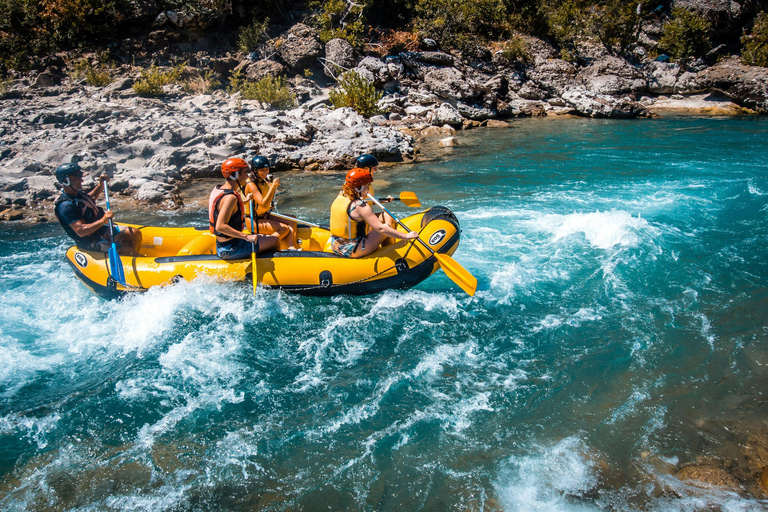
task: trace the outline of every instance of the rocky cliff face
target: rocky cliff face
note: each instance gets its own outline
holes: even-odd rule
[[[120,77],[105,88],[89,87],[68,77],[66,60],[59,55],[44,59],[33,73],[19,77],[6,88],[0,120],[0,215],[7,220],[25,216],[22,210],[49,209],[58,193],[52,171],[63,162],[76,161],[90,173],[105,172],[113,176],[112,190],[148,204],[180,205],[179,186],[192,179],[218,176],[217,165],[228,156],[266,155],[279,169],[346,169],[359,153],[372,153],[384,161],[411,161],[415,152],[413,135],[442,135],[507,118],[567,114],[594,117],[632,118],[653,116],[654,104],[692,94],[720,93],[742,108],[759,113],[768,112],[768,69],[742,65],[737,58],[729,58],[709,67],[701,63],[684,69],[677,64],[647,60],[634,62],[596,50],[578,64],[566,62],[544,41],[528,37],[529,59],[525,62],[507,61],[501,53],[467,56],[433,49],[378,57],[357,55],[345,41],[333,40],[323,46],[313,28],[298,24],[265,45],[260,52],[249,55],[210,49],[216,45],[207,40],[205,51],[194,43],[170,45],[153,56],[160,65],[186,61],[188,74],[199,75],[212,69],[224,82],[234,70],[244,70],[249,78],[290,73],[298,75],[290,82],[298,104],[293,110],[270,111],[257,102],[246,101],[220,90],[210,95],[186,95],[179,86],[168,86],[162,99],[139,98],[130,87],[140,69],[126,65],[118,69]],[[334,82],[328,78],[352,68],[386,93],[379,104],[386,113],[366,120],[349,108],[332,110],[327,95]],[[169,18],[152,21],[156,24],[189,23]],[[300,76],[306,69],[315,71],[313,80]]]

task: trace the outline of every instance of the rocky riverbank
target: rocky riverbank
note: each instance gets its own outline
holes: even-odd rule
[[[278,171],[346,169],[357,154],[372,153],[384,161],[409,162],[417,158],[420,144],[460,145],[460,131],[482,126],[508,126],[509,118],[568,115],[616,118],[654,117],[669,109],[715,115],[768,112],[768,68],[743,66],[735,56],[708,66],[702,60],[683,68],[679,64],[647,60],[632,62],[594,47],[576,64],[561,59],[554,48],[540,39],[526,38],[530,58],[510,61],[500,51],[470,55],[442,52],[430,41],[424,41],[420,51],[403,52],[385,57],[358,56],[344,40],[333,40],[323,46],[315,30],[300,24],[289,29],[269,57],[196,50],[195,45],[177,45],[153,60],[160,65],[188,64],[184,72],[192,78],[212,69],[224,81],[237,69],[254,81],[268,74],[295,74],[289,85],[298,102],[292,110],[274,111],[221,90],[206,95],[190,95],[179,85],[165,86],[165,94],[159,99],[138,97],[131,87],[143,68],[126,64],[115,70],[116,80],[106,87],[90,87],[71,77],[66,54],[43,59],[37,69],[4,84],[0,125],[0,220],[38,222],[52,219],[51,209],[59,190],[52,173],[59,164],[76,160],[92,176],[104,171],[112,177],[111,191],[144,204],[177,207],[185,202],[180,190],[193,179],[217,177],[217,164],[229,156],[262,154],[270,158]],[[328,97],[334,69],[354,69],[386,93],[379,103],[385,114],[366,119],[350,108],[332,109]]]

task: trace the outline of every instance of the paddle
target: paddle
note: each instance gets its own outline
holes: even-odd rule
[[[254,297],[256,295],[257,283],[257,276],[256,255],[257,251],[255,242],[251,242],[252,248],[252,271],[253,293]],[[251,198],[249,211],[250,209],[251,230],[253,234],[258,232],[258,228],[257,224],[255,224],[254,220],[255,202]]]
[[[432,253],[447,276],[459,286],[464,291],[472,297],[476,291],[477,283],[477,279],[467,271],[452,258],[446,254],[437,253],[420,238],[416,238],[427,250]],[[390,215],[394,220],[408,232],[412,231],[406,226],[390,212],[377,200],[369,194],[368,198]]]
[[[396,201],[401,201],[405,205],[409,207],[421,207],[421,204],[415,193],[406,191],[400,193],[399,197],[392,199]]]
[[[108,219],[109,227],[109,233],[111,246],[108,252],[109,261],[112,271],[112,276],[116,281],[125,286],[126,284],[122,262],[118,253],[113,233],[114,229],[112,218]],[[110,205],[108,193],[108,186],[105,180],[103,184],[105,196],[107,211],[110,211]]]
[[[270,217],[274,217],[285,220],[295,222],[322,229],[326,229],[321,226],[317,224],[307,221],[285,215],[279,214],[273,210],[269,212]]]

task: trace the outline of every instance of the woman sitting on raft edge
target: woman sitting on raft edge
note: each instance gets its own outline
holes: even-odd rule
[[[395,223],[391,216],[384,212],[375,214],[369,204],[364,200],[370,192],[370,186],[373,181],[372,172],[379,164],[373,155],[361,155],[356,161],[358,166],[347,173],[344,185],[331,207],[330,228],[332,236],[330,240],[331,250],[337,255],[355,258],[363,257],[375,251],[388,239],[414,239],[418,237],[418,232],[405,233],[394,229]]]
[[[247,234],[243,232],[246,226],[243,199],[238,192],[244,193],[245,184],[249,167],[245,160],[238,158],[231,158],[224,161],[221,166],[221,172],[226,181],[223,185],[214,187],[209,198],[209,218],[210,230],[216,237],[216,251],[218,256],[225,260],[242,259],[250,257],[255,246],[257,252],[263,252],[277,248],[279,240],[277,236],[271,235]]]
[[[282,246],[283,240],[287,243],[286,250],[299,250],[296,237],[297,223],[269,217],[273,200],[280,182],[279,177],[268,183],[267,178],[271,167],[269,160],[263,156],[255,156],[251,161],[251,174],[246,182],[245,189],[246,197],[252,197],[256,206],[254,214],[256,225],[253,229],[253,233],[266,234],[274,234],[278,236]],[[246,208],[250,208],[250,204],[246,204]]]

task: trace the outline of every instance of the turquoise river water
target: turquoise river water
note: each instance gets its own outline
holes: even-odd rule
[[[288,510],[430,511],[767,510],[757,481],[768,462],[768,316],[768,118],[669,117],[655,120],[521,120],[508,129],[465,132],[441,160],[381,169],[375,178],[378,194],[414,191],[425,206],[444,205],[455,211],[464,232],[454,258],[480,281],[475,298],[467,297],[440,271],[414,289],[363,297],[309,298],[260,289],[254,298],[249,286],[195,280],[118,301],[102,301],[78,283],[62,256],[69,242],[54,224],[0,230],[0,511],[219,511]],[[279,211],[322,223],[344,173],[283,173]],[[205,213],[196,208],[151,214],[122,211],[119,197],[113,204],[119,220],[170,225],[205,224]],[[713,473],[725,486],[696,483],[684,475]]]

